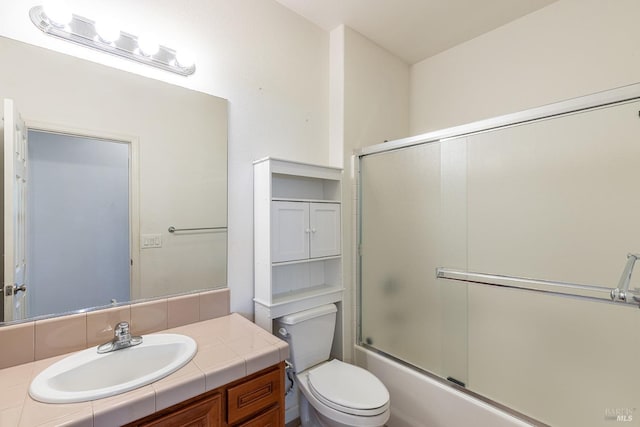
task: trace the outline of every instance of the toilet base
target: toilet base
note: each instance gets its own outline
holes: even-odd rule
[[[298,384],[300,418],[302,427],[383,427],[388,420],[390,415],[389,409],[378,415],[369,417],[367,416],[356,416],[339,412],[325,406],[313,396],[307,384],[307,372],[302,372],[295,377]],[[322,412],[333,415],[330,417],[322,413]],[[321,410],[316,409],[317,405]]]
[[[301,426],[304,427],[328,427],[326,423],[322,422],[327,420],[322,420],[317,416],[321,414],[318,414],[309,403],[307,399],[302,395],[300,395],[299,405]]]
[[[345,424],[335,420],[326,417],[314,409],[305,397],[301,393],[299,405],[301,426],[304,427],[354,427],[354,424]],[[380,425],[378,427],[382,427],[385,425]]]

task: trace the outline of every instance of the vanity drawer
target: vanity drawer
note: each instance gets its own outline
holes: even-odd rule
[[[238,427],[280,427],[280,407],[276,406],[264,413],[246,422],[239,425]]]
[[[281,389],[282,371],[278,369],[264,374],[252,379],[227,389],[227,423],[232,424],[279,402],[283,392]],[[249,423],[248,425],[253,426],[258,424]]]

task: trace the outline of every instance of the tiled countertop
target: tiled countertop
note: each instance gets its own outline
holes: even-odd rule
[[[112,427],[138,419],[281,362],[288,357],[289,349],[287,344],[238,314],[231,315],[169,329],[161,333],[176,333],[190,336],[198,343],[197,355],[184,367],[172,374],[151,384],[123,394],[93,401],[71,404],[47,404],[35,401],[28,395],[28,388],[32,379],[44,369],[68,355],[58,356],[0,370],[0,388],[3,392],[3,397],[0,401],[0,426],[8,427],[63,426],[79,426]]]

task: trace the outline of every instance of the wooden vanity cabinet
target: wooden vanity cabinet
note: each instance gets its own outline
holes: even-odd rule
[[[284,427],[284,361],[279,364],[188,400],[126,425],[125,427]]]
[[[227,414],[227,421],[230,425],[234,425],[265,409],[277,405],[284,396],[283,384],[280,383],[284,381],[284,373],[279,370],[274,370],[260,375],[252,379],[245,380],[235,385],[226,388]],[[259,424],[249,424],[257,426]]]
[[[131,425],[142,427],[219,427],[222,425],[222,398],[220,393],[215,393],[205,398],[199,398],[195,401],[177,405],[171,408],[171,412],[146,422],[138,422]]]

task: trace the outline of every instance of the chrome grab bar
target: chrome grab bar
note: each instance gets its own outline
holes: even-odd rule
[[[191,231],[212,230],[225,230],[228,228],[223,226],[217,227],[207,227],[187,228],[177,228],[173,226],[168,227],[168,232],[171,233],[185,231]]]

